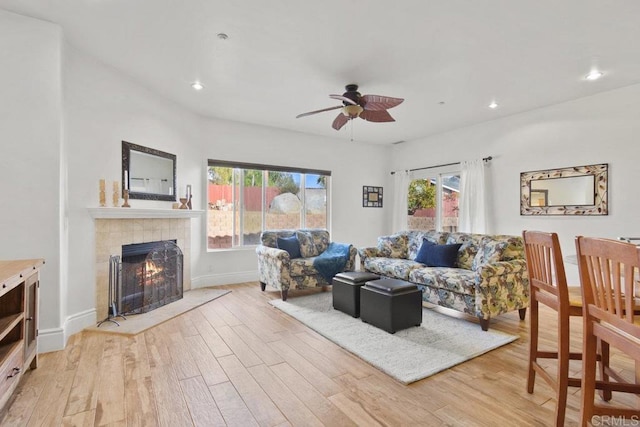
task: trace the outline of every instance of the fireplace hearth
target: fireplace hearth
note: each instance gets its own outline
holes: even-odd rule
[[[120,314],[138,314],[150,311],[180,299],[183,295],[183,255],[175,240],[161,241],[122,245],[122,253],[121,280],[118,305]]]

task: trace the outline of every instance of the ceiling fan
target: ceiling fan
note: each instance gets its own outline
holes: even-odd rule
[[[358,117],[365,120],[373,122],[395,122],[387,110],[396,106],[403,102],[405,99],[374,95],[361,95],[358,91],[358,85],[354,84],[350,84],[345,87],[346,92],[341,95],[331,94],[330,98],[342,101],[342,105],[327,108],[300,114],[296,118],[303,117],[331,110],[342,109],[342,112],[333,120],[332,127],[339,131],[348,121]]]

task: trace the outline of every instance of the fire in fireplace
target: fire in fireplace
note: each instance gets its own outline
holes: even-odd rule
[[[127,245],[122,245],[122,271],[121,290],[119,294],[119,312],[123,314],[137,314],[147,312],[182,298],[183,294],[183,253],[173,240],[153,242]]]

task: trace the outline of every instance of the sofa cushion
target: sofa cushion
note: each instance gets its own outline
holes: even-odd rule
[[[299,242],[301,256],[304,258],[319,256],[320,252],[316,245],[313,237],[311,233],[307,231],[297,230],[295,234]]]
[[[300,258],[301,256],[299,241],[295,235],[289,237],[277,237],[277,245],[279,249],[285,250],[289,253],[290,259]]]
[[[319,273],[313,264],[315,257],[309,258],[299,258],[291,260],[290,265],[290,273],[291,277],[307,276],[314,275],[318,275]]]
[[[444,289],[462,294],[471,295],[475,295],[475,283],[476,273],[470,270],[466,270],[457,268],[435,267],[424,267],[411,270],[408,281],[413,283]]]
[[[507,235],[495,235],[488,238],[508,243],[506,247],[502,253],[499,261],[509,261],[517,259],[524,259],[524,242],[521,236]]]
[[[408,280],[409,274],[412,269],[425,267],[424,265],[411,260],[394,258],[380,257],[370,257],[365,259],[364,266],[366,271],[381,275],[403,280]]]
[[[457,266],[458,251],[462,245],[461,243],[445,245],[438,245],[425,239],[421,247],[415,260],[430,267],[448,267],[452,268]]]
[[[261,244],[268,247],[277,248],[277,237],[290,237],[294,235],[294,230],[266,230],[261,233],[260,240],[261,238]]]
[[[408,239],[406,234],[394,234],[396,235],[378,237],[378,244],[377,246],[381,256],[393,258],[407,258],[408,253],[407,246]]]
[[[491,240],[489,241],[485,241],[483,245],[480,248],[476,256],[473,261],[472,268],[474,270],[476,270],[482,265],[493,263],[500,261],[504,252],[508,245],[506,242]]]
[[[450,233],[447,239],[447,244],[462,243],[462,245],[458,251],[457,267],[472,271],[473,261],[479,250],[483,240],[486,235],[463,233]]]
[[[323,229],[312,229],[308,231],[311,235],[318,254],[322,254],[328,248],[330,241],[330,236],[328,231]]]
[[[522,238],[519,236],[497,235],[495,236],[486,236],[483,241],[477,254],[473,261],[472,269],[475,270],[482,265],[503,261],[510,261],[516,259],[524,259],[524,247]]]

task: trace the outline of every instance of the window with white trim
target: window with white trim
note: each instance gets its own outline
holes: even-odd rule
[[[458,204],[460,193],[460,171],[436,173],[424,171],[419,174],[419,178],[412,179],[409,184],[407,201],[408,205],[408,212],[407,224],[409,230],[433,230],[455,232],[458,228]]]
[[[207,190],[208,204],[207,227],[207,246],[208,250],[226,249],[255,246],[259,244],[260,234],[263,230],[283,229],[318,228],[329,229],[329,196],[331,172],[326,171],[268,165],[209,160]]]

